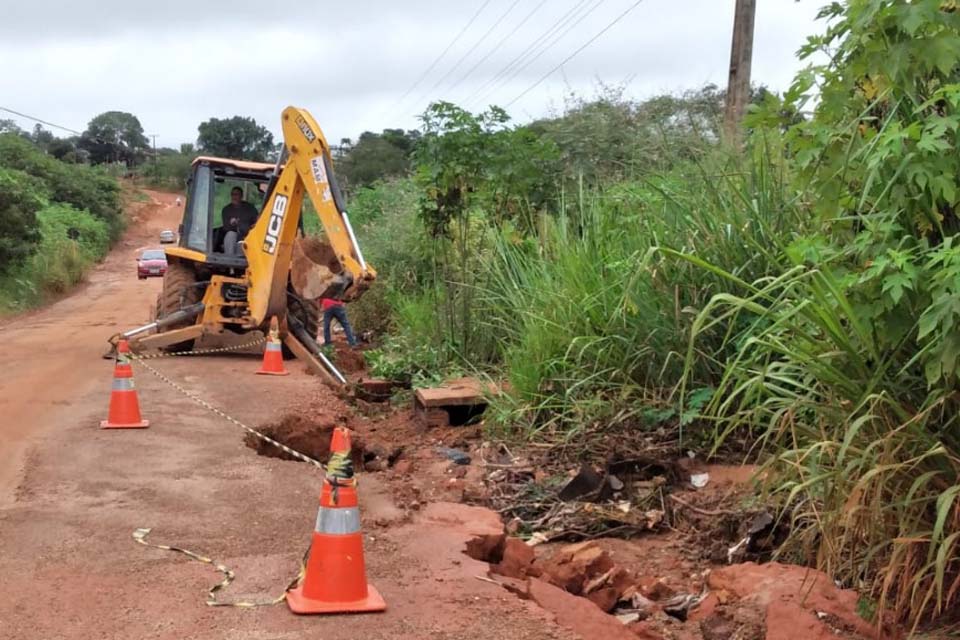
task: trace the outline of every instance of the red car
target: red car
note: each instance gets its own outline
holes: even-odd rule
[[[137,272],[138,278],[142,280],[151,277],[163,277],[167,269],[167,262],[165,252],[160,249],[149,249],[143,251],[137,259]]]

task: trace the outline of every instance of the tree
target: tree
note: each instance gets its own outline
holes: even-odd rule
[[[192,155],[195,153],[195,149],[194,144],[190,143],[182,143],[180,146],[180,153],[184,155]]]
[[[411,131],[405,132],[401,129],[386,129],[382,133],[364,132],[354,144],[348,137],[341,140],[341,158],[339,159],[338,170],[348,188],[367,186],[382,179],[404,175],[410,170],[412,153],[420,137],[420,131]]]
[[[109,111],[92,118],[80,140],[80,147],[89,152],[91,161],[96,164],[123,161],[130,167],[142,159],[144,152],[148,147],[148,142],[141,124],[137,117],[130,113],[117,111]]]
[[[268,129],[249,117],[235,116],[228,119],[213,118],[199,125],[198,148],[202,152],[227,158],[260,161],[267,161],[274,151],[273,135]]]
[[[33,132],[30,138],[32,142],[40,148],[47,151],[49,147],[56,139],[53,133],[45,129],[39,122],[34,127]]]
[[[75,138],[54,138],[47,146],[47,152],[58,160],[71,161],[71,154],[75,155],[76,149]]]
[[[18,126],[14,120],[10,119],[0,119],[0,134],[7,133],[22,134],[22,129]]]

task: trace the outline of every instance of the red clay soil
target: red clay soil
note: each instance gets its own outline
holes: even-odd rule
[[[398,409],[343,400],[291,362],[289,377],[257,377],[260,355],[155,359],[150,366],[246,424],[261,426],[320,460],[326,459],[330,428],[342,424],[352,429],[365,450],[364,467],[383,471],[363,474],[359,484],[367,576],[385,597],[389,609],[383,614],[333,617],[295,616],[282,605],[252,609],[206,607],[205,591],[222,578],[208,566],[173,553],[137,545],[130,536],[137,527],[152,527],[150,541],[181,546],[214,558],[236,572],[237,580],[220,599],[275,596],[294,574],[315,525],[321,477],[311,465],[258,455],[244,444],[244,432],[135,365],[136,382],[144,415],[153,422],[147,430],[103,431],[96,426],[105,413],[113,364],[99,358],[107,335],[147,320],[160,281],[137,282],[131,254],[179,217],[172,195],[153,194],[156,203],[146,208],[123,244],[74,296],[3,325],[5,349],[0,361],[11,374],[0,388],[0,443],[10,455],[0,473],[0,639],[230,638],[499,639],[615,639],[629,637],[678,640],[864,638],[869,631],[853,614],[857,596],[835,588],[825,575],[776,564],[723,566],[706,560],[699,537],[680,532],[622,540],[596,540],[588,571],[616,569],[595,593],[631,584],[655,604],[647,618],[625,626],[592,601],[564,590],[590,591],[601,576],[563,581],[547,569],[565,545],[550,544],[531,550],[507,536],[496,512],[462,503],[485,503],[487,468],[481,458],[482,430],[479,426],[425,429],[414,421],[408,397]],[[723,509],[732,498],[719,470],[709,491],[684,493],[682,498],[702,509]],[[705,582],[710,595],[683,623],[662,611],[669,596],[700,592]],[[680,510],[686,524],[709,532],[711,517]],[[455,464],[438,447],[457,448],[473,457],[470,465]],[[513,566],[514,579],[494,574],[485,560]]]
[[[353,376],[356,374],[361,374],[366,371],[366,363],[362,351],[351,348],[344,342],[335,342],[335,351],[334,362],[337,367],[344,375]]]
[[[349,423],[344,416],[317,415],[294,413],[290,413],[283,416],[280,420],[258,427],[258,431],[271,438],[283,443],[293,449],[318,461],[326,461],[330,455],[330,445],[333,429],[338,426],[345,426]],[[297,460],[297,458],[264,440],[248,433],[244,438],[245,444],[261,455],[288,460]],[[354,464],[362,463],[363,442],[358,438],[353,438],[353,451],[355,455]]]
[[[451,522],[424,518],[409,503],[393,500],[392,469],[385,474],[364,474],[360,486],[367,577],[385,597],[389,609],[383,614],[327,617],[295,616],[283,605],[250,609],[208,607],[204,603],[207,589],[222,578],[210,567],[177,554],[136,544],[130,534],[139,527],[152,527],[149,541],[185,547],[216,559],[236,572],[236,581],[220,599],[274,597],[294,575],[315,525],[321,478],[312,466],[258,455],[243,444],[244,432],[135,365],[136,383],[143,415],[152,421],[149,430],[99,430],[107,406],[113,363],[100,358],[108,335],[146,321],[161,281],[137,281],[132,254],[163,228],[174,228],[181,211],[173,205],[175,195],[153,194],[157,203],[147,208],[113,255],[92,274],[87,287],[47,308],[3,324],[4,350],[0,358],[8,375],[0,387],[0,442],[5,456],[0,498],[0,638],[13,640],[110,639],[361,638],[365,640],[482,639],[573,640],[576,636],[552,623],[545,611],[477,578],[486,568],[462,553],[466,541]],[[260,355],[154,359],[149,364],[185,388],[251,426],[280,423],[284,414],[307,403],[321,424],[335,422],[346,405],[293,362],[288,377],[257,377]],[[360,431],[367,418],[354,415],[352,422]]]

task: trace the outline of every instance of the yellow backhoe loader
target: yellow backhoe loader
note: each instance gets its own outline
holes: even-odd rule
[[[277,318],[285,350],[335,382],[345,382],[316,345],[320,297],[355,300],[377,276],[374,269],[364,260],[346,212],[343,197],[336,183],[329,145],[313,117],[303,109],[289,107],[282,112],[283,147],[276,165],[200,156],[193,163],[178,245],[165,249],[168,263],[154,322],[118,335],[129,340],[134,350],[160,348],[176,351],[192,349],[197,340],[213,334],[267,332],[272,318]],[[305,236],[303,211],[308,203],[318,216],[324,233],[322,238]],[[248,211],[248,221],[239,223],[230,211]]]

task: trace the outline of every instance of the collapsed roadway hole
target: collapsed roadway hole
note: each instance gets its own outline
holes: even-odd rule
[[[330,445],[333,429],[342,423],[329,416],[319,416],[313,417],[296,414],[286,414],[279,421],[261,426],[258,430],[263,434],[303,454],[323,463],[327,461],[330,455]],[[259,455],[297,461],[293,456],[264,440],[249,433],[244,438],[245,445],[256,451]],[[352,441],[352,456],[354,464],[359,468],[363,461],[363,443],[353,434]]]

